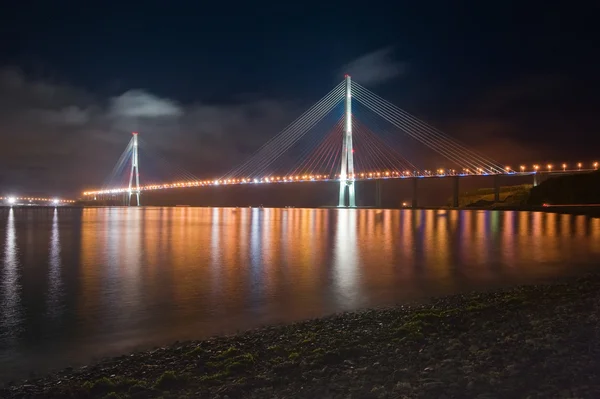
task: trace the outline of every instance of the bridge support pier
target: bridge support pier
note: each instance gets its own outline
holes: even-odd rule
[[[538,186],[539,182],[538,174],[536,173],[534,173],[533,176],[533,185],[534,187]]]
[[[452,176],[453,186],[452,207],[457,208],[459,207],[459,176]]]
[[[382,181],[378,179],[376,180],[375,181],[375,204],[376,208],[381,208],[382,206]]]
[[[412,181],[412,207],[413,209],[418,207],[418,178],[413,178]]]
[[[494,202],[496,203],[500,202],[500,175],[495,175],[493,179],[494,179]]]

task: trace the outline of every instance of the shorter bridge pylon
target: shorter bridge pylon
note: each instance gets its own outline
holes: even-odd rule
[[[132,136],[132,141],[131,148],[132,154],[131,169],[129,181],[128,194],[128,206],[131,206],[131,199],[132,195],[136,195],[137,202],[137,206],[140,206],[140,192],[139,175],[138,152],[138,133],[133,131]],[[134,181],[134,175],[135,177],[135,184]]]

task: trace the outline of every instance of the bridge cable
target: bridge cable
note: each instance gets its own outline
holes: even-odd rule
[[[196,176],[179,166],[174,164],[166,159],[161,153],[151,147],[147,142],[148,141],[138,138],[138,143],[141,148],[143,148],[145,155],[159,162],[165,167],[160,169],[162,170],[166,169],[172,171],[173,175],[179,180],[183,182],[190,182],[200,180]]]
[[[387,129],[381,125],[375,117],[373,114],[370,119],[367,114],[365,118],[357,116],[358,112],[353,115],[357,126],[357,131],[366,135],[364,139],[370,142],[373,142],[376,147],[381,147],[380,151],[387,154],[401,163],[404,168],[407,168],[413,171],[418,169],[413,163],[404,156],[402,154],[397,148],[402,146],[395,143],[386,135]],[[368,126],[367,120],[371,119],[376,129],[381,134],[375,134],[373,129]]]
[[[311,119],[307,119],[290,134],[287,137],[285,141],[278,143],[262,154],[264,158],[259,158],[255,163],[254,169],[253,173],[260,175],[270,165],[309,131],[313,127],[321,121],[341,100],[341,96],[342,92],[340,91],[337,97],[332,98],[322,107],[318,109],[318,112],[313,114]]]
[[[326,160],[332,151],[334,146],[341,151],[341,145],[335,140],[341,138],[340,133],[342,130],[344,116],[342,116],[327,135],[321,140],[316,150],[309,154],[309,150],[313,150],[311,148],[305,152],[300,158],[303,160],[291,171],[291,176],[298,175],[318,175],[325,174],[327,178],[331,178],[329,171],[326,167]],[[340,137],[335,137],[340,135]]]
[[[469,149],[456,140],[450,137],[444,133],[420,120],[357,84],[356,85],[355,96],[358,101],[362,103],[388,121],[421,142],[455,162],[461,165],[460,160],[464,161],[467,157],[472,167],[476,167],[477,163],[482,163],[494,173],[504,173],[504,169],[497,163]],[[442,148],[442,144],[448,146],[448,149]],[[454,154],[450,152],[454,150]]]
[[[298,118],[257,150],[248,160],[225,175],[223,179],[241,176],[250,173],[255,174],[262,171],[299,139],[304,134],[333,109],[338,102],[340,102],[343,96],[343,82],[336,86],[333,90],[312,106]]]
[[[396,116],[385,110],[378,109],[376,104],[373,104],[358,95],[356,99],[388,121],[403,131],[435,151],[446,157],[459,165],[463,165],[462,162],[469,162],[471,167],[477,168],[482,163],[493,172],[498,172],[492,167],[490,168],[489,161],[474,158],[467,153],[464,147],[459,147],[450,140],[437,137],[431,137],[418,126],[410,125],[411,121]],[[444,147],[440,144],[445,144],[449,147]],[[502,168],[498,167],[499,171]],[[440,141],[447,140],[444,142]]]
[[[131,156],[131,150],[133,143],[133,139],[130,139],[125,149],[121,154],[119,158],[114,166],[112,170],[105,180],[102,186],[102,189],[108,189],[112,186],[116,176],[119,175],[122,177],[122,172],[125,166],[129,163],[129,159]]]

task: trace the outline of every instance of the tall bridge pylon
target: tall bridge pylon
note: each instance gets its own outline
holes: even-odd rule
[[[345,74],[345,126],[342,146],[341,163],[340,176],[339,207],[345,207],[346,205],[345,197],[347,188],[349,200],[348,207],[356,207],[354,182],[355,180],[353,154],[352,129],[352,115],[351,100],[352,96],[351,85],[351,77]]]
[[[132,155],[131,169],[130,174],[128,192],[128,206],[131,206],[131,199],[132,195],[136,195],[137,202],[137,206],[140,206],[140,193],[139,174],[138,151],[138,133],[133,131],[132,136],[132,143],[131,147]]]

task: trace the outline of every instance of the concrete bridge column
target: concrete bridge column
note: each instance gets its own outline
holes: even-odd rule
[[[498,203],[499,201],[500,203],[500,175],[495,175],[494,178],[494,202]]]
[[[538,185],[539,184],[539,180],[538,175],[539,174],[535,173],[533,175],[533,185],[534,187]]]
[[[418,206],[418,178],[413,178],[412,181],[412,208],[417,208]]]
[[[380,179],[376,179],[378,180],[375,180],[375,205],[378,209],[382,207],[382,182]]]
[[[453,177],[452,176],[453,186],[452,207],[457,208],[458,208],[459,204],[459,176],[454,176]]]

